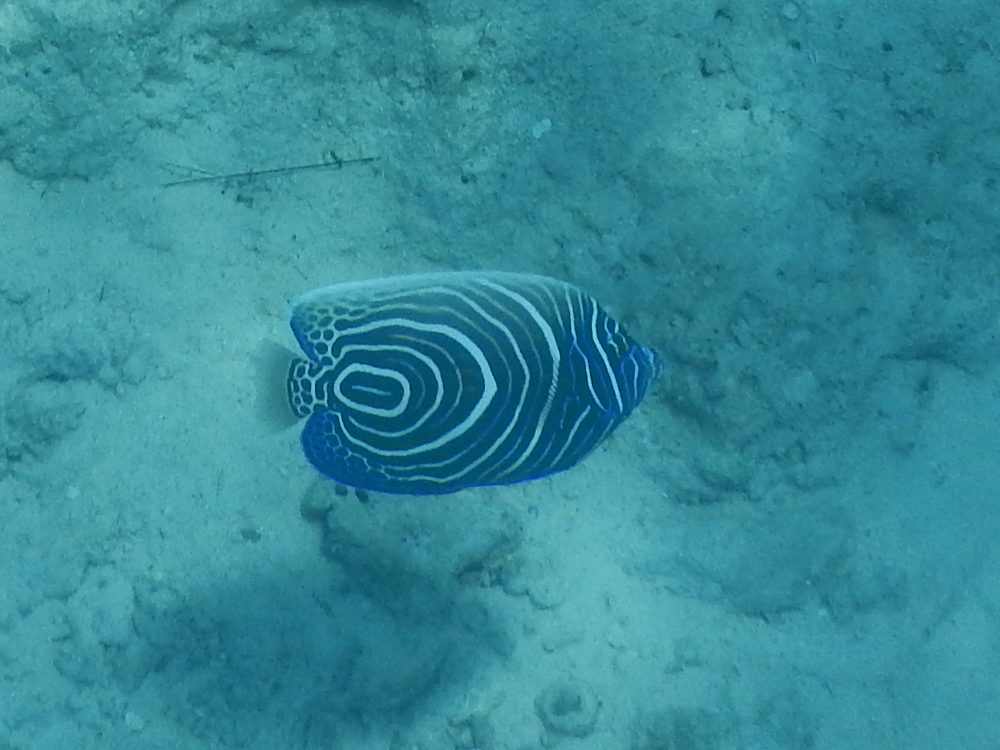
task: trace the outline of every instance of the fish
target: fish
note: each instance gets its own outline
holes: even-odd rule
[[[305,293],[291,303],[289,325],[302,353],[286,359],[283,407],[290,422],[304,421],[300,441],[305,458],[321,475],[356,491],[406,495],[444,495],[479,486],[505,485],[545,477],[570,468],[595,449],[639,404],[662,371],[662,362],[652,349],[638,344],[591,296],[567,282],[535,274],[492,271],[454,271],[396,276],[340,283]]]

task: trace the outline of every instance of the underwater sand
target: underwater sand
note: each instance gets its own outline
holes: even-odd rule
[[[457,0],[339,2],[10,0],[0,13],[0,748],[533,750],[996,748],[1000,660],[1000,428],[1000,247],[997,20],[993,3],[980,2],[472,2]],[[270,432],[256,416],[253,354],[263,338],[291,345],[286,304],[303,290],[395,273],[479,268],[559,276],[591,292],[666,362],[665,374],[629,421],[578,467],[545,480],[436,498],[341,497],[304,462],[295,431]],[[168,186],[175,180],[367,157],[374,162]]]

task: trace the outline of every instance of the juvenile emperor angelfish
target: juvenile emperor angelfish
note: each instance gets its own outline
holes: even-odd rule
[[[538,275],[492,272],[454,272],[394,277],[335,285],[304,294],[292,304],[290,326],[305,357],[293,359],[287,371],[287,400],[296,417],[306,419],[300,440],[306,458],[320,473],[341,484],[362,490],[413,495],[445,494],[476,486],[507,484],[546,476],[572,467],[609,435],[640,402],[662,368],[654,351],[636,343],[591,297],[570,284]]]

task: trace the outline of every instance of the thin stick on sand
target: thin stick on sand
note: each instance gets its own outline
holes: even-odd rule
[[[364,157],[349,159],[341,159],[332,154],[332,158],[321,162],[292,166],[217,175],[207,174],[203,176],[187,178],[163,183],[163,187],[227,181],[227,180],[246,179],[288,174],[311,170],[334,168],[338,169],[348,165],[354,165],[374,162],[379,157]]]

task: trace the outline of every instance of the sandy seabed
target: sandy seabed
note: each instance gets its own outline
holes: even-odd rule
[[[12,0],[0,8],[0,750],[225,748],[533,750],[995,748],[1000,689],[999,422],[1000,236],[997,19],[990,2],[513,2],[489,5],[460,0],[340,2]],[[285,315],[292,296],[333,282],[405,272],[481,268],[527,271],[565,278],[594,294],[667,363],[663,377],[629,421],[576,469],[536,482],[433,498],[341,497],[303,461],[294,431],[269,432],[256,417],[253,354],[262,339],[292,345]],[[179,180],[370,157],[374,162],[172,185]]]

